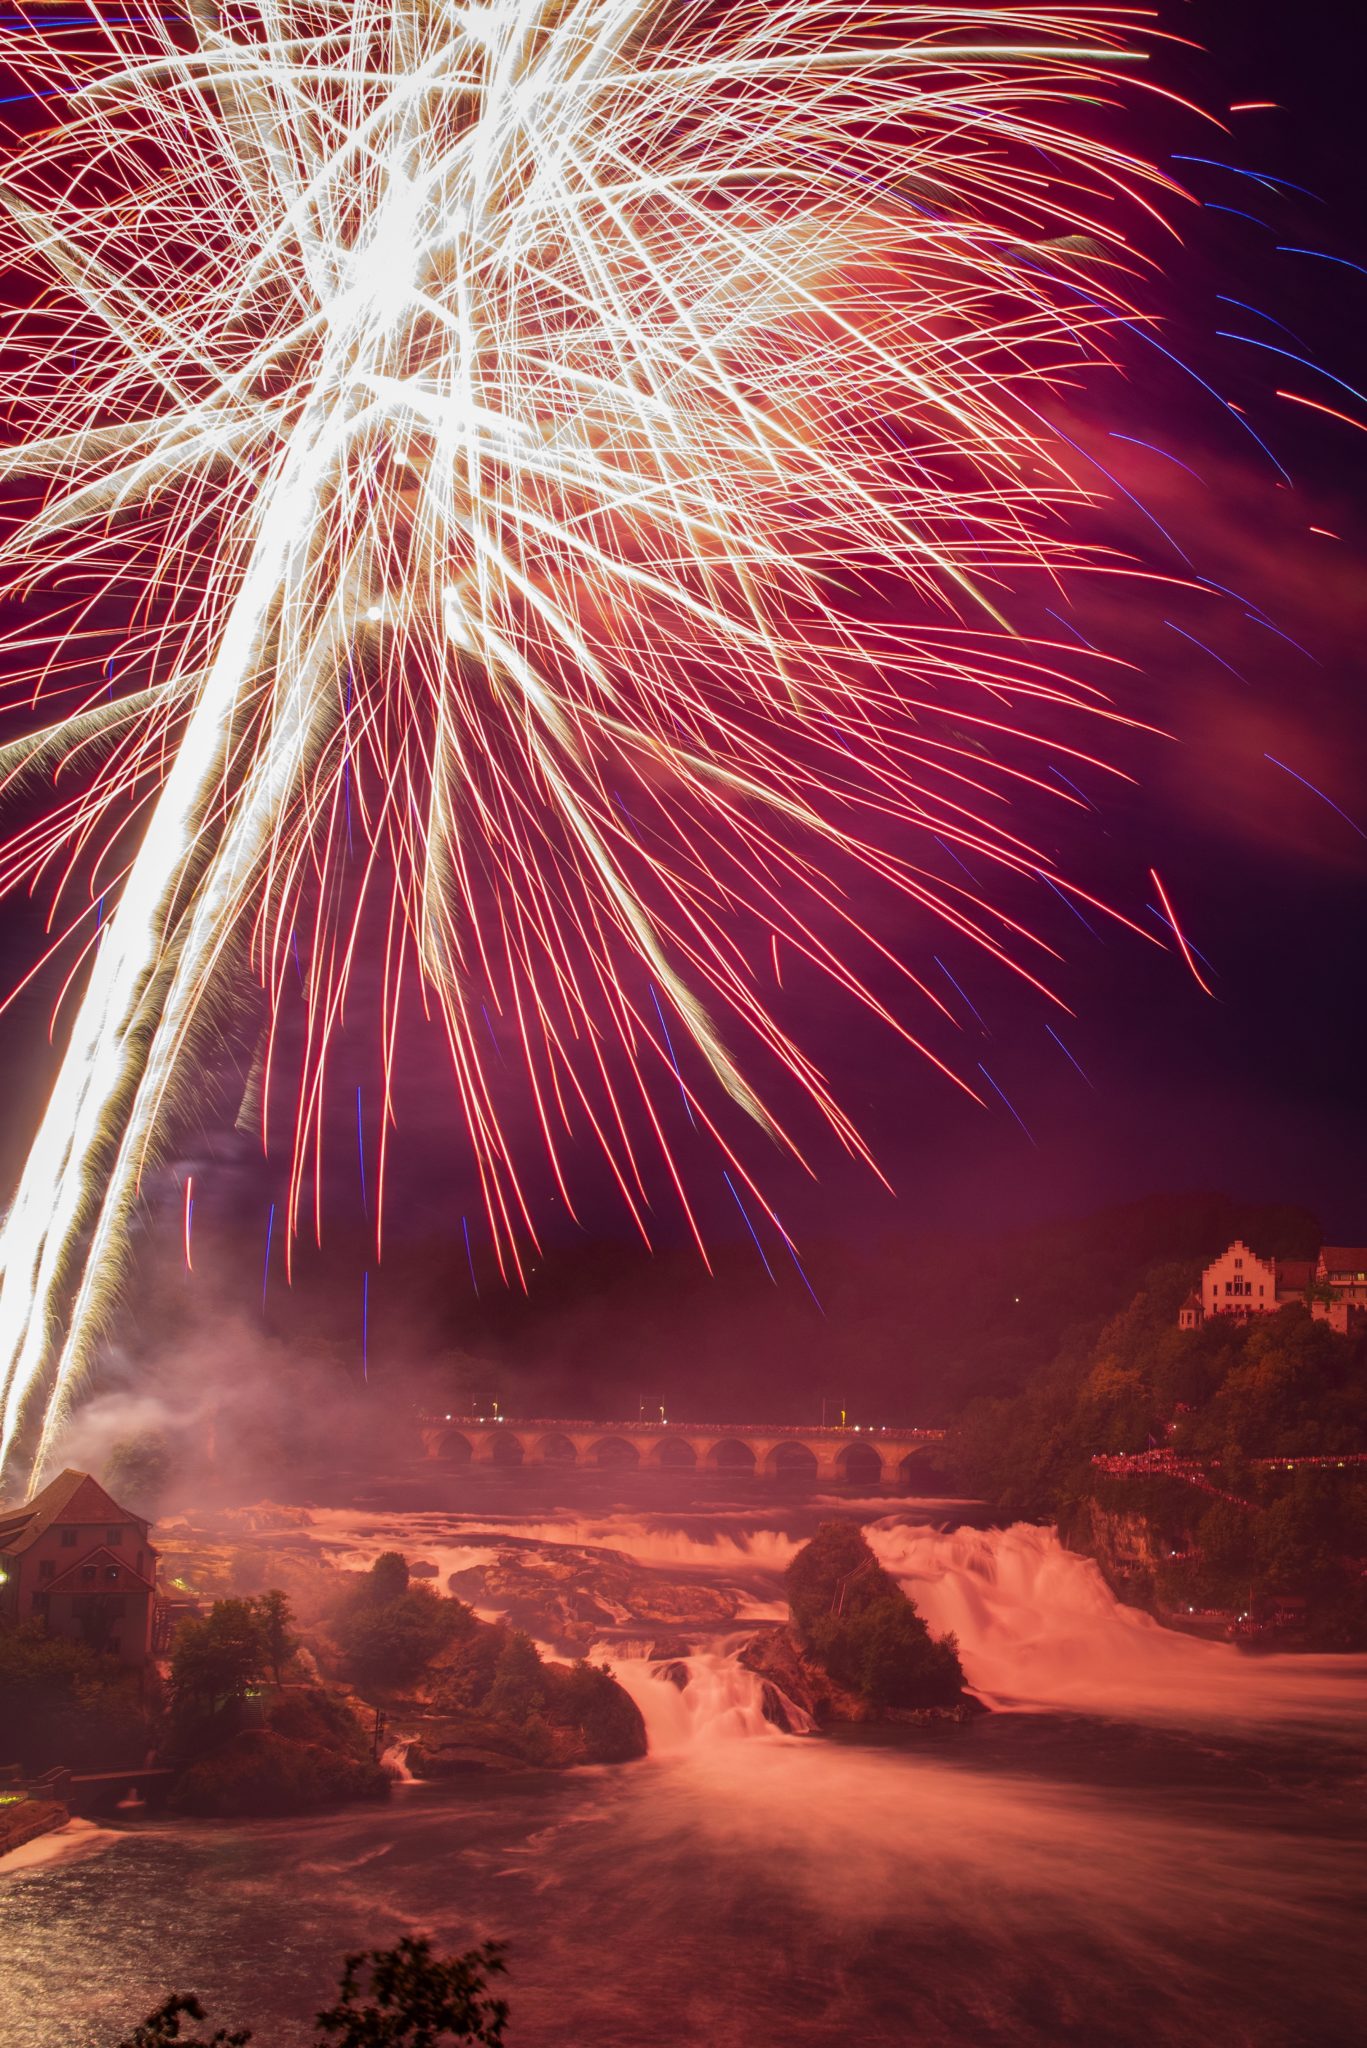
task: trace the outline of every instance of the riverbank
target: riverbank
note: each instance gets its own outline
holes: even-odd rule
[[[62,1803],[25,1797],[0,1797],[0,1858],[43,1835],[65,1826],[71,1818],[67,1807]]]

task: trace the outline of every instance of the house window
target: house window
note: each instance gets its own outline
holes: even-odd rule
[[[61,1531],[61,1542],[63,1547],[76,1547],[78,1536],[78,1530],[73,1527],[64,1527]]]
[[[1241,1270],[1243,1265],[1243,1261],[1241,1257],[1234,1260],[1234,1265],[1236,1270]]]
[[[118,1583],[120,1576],[120,1568],[116,1565],[110,1565],[105,1568],[105,1578],[107,1583]]]
[[[106,1545],[116,1547],[121,1545],[123,1532],[122,1528],[111,1528],[106,1531]]]
[[[41,1580],[50,1580],[55,1576],[56,1568],[55,1561],[48,1559],[40,1560],[39,1567],[39,1575]]]
[[[80,1575],[83,1583],[95,1582],[97,1569],[92,1563],[80,1568]]]

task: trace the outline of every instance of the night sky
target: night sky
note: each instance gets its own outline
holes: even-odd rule
[[[1205,0],[1162,10],[1163,25],[1206,46],[1160,57],[1165,80],[1218,114],[1244,100],[1277,100],[1277,109],[1225,113],[1229,134],[1179,113],[1128,123],[1127,138],[1172,164],[1198,205],[1173,207],[1183,242],[1152,241],[1167,270],[1141,288],[1164,317],[1161,338],[1193,376],[1136,338],[1123,382],[1108,377],[1049,414],[1126,492],[1098,519],[1097,534],[1185,588],[1155,580],[1069,585],[1057,630],[1090,638],[1133,664],[1116,691],[1122,710],[1162,732],[1131,734],[1114,751],[1134,783],[1077,774],[1092,811],[1071,815],[1063,841],[1072,870],[1095,892],[1161,937],[1148,870],[1159,869],[1215,994],[1204,995],[1177,954],[1035,896],[1027,914],[1067,957],[1051,977],[1071,1016],[886,906],[877,931],[935,982],[962,1027],[935,1040],[985,1092],[981,1108],[828,990],[788,985],[782,1011],[871,1141],[895,1195],[811,1131],[816,1179],[752,1147],[748,1158],[794,1241],[860,1245],[894,1231],[1005,1229],[1162,1190],[1202,1187],[1310,1207],[1336,1239],[1367,1236],[1360,965],[1367,894],[1367,433],[1275,396],[1289,389],[1367,423],[1367,160],[1349,8]],[[496,1283],[439,1046],[417,1029],[405,1061],[386,1212],[390,1243],[447,1243],[456,1287],[466,1285],[463,1216],[485,1286]],[[183,1132],[151,1193],[150,1231],[178,1232],[182,1173],[196,1173],[198,1242],[241,1260],[243,1307],[258,1294],[265,1213],[283,1188],[284,1164],[263,1163],[222,1102]],[[7,1075],[0,1158],[10,1179],[37,1114],[55,976],[37,980],[0,1020]],[[355,1087],[371,1073],[362,1002],[339,1049],[326,1224],[355,1244],[365,1223],[355,1157]],[[746,1228],[712,1154],[693,1142],[680,1103],[662,1102],[707,1236],[729,1251],[748,1248]],[[539,1193],[549,1250],[627,1241],[627,1224],[595,1166],[584,1160],[577,1231],[546,1183]],[[28,971],[41,919],[11,906],[0,929],[6,984]],[[660,1202],[657,1238],[667,1250],[685,1238],[678,1212]],[[1242,409],[1271,456],[1196,381],[1201,378]],[[1049,633],[1044,590],[1021,594],[1026,620]]]

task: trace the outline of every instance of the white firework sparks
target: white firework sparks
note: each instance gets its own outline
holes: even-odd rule
[[[688,1204],[650,1097],[669,1039],[641,995],[656,986],[716,1080],[782,1143],[791,1143],[732,1042],[794,1075],[846,1147],[863,1145],[812,1065],[770,1015],[740,927],[747,919],[882,1012],[829,933],[870,945],[834,872],[873,877],[1005,958],[1024,934],[921,864],[931,832],[1013,876],[1053,868],[999,799],[1035,779],[1032,719],[1112,711],[1003,626],[1012,572],[1075,558],[1057,518],[1082,497],[1036,407],[1048,380],[1101,357],[1127,258],[1121,222],[1163,181],[1073,117],[1133,61],[1130,14],[1102,6],[835,6],[824,0],[668,5],[629,0],[191,2],[188,14],[20,35],[7,52],[39,108],[9,153],[0,242],[27,284],[8,337],[11,444],[0,465],[24,506],[0,545],[0,573],[26,605],[17,701],[64,693],[61,714],[0,752],[5,780],[47,767],[71,790],[10,842],[0,883],[80,875],[90,963],[57,1080],[0,1237],[0,1456],[48,1457],[112,1287],[138,1182],[221,1003],[255,978],[276,1008],[300,929],[307,939],[307,1045],[295,1119],[292,1218],[320,1129],[324,1056],[371,919],[382,932],[387,1073],[400,983],[416,973],[442,1017],[500,1258],[532,1227],[471,1023],[487,990],[515,1031],[552,1165],[583,1135],[600,1146],[638,1223],[648,1203],[621,1081]],[[125,620],[118,694],[90,653],[110,606]],[[688,1099],[737,1167],[697,1088]]]

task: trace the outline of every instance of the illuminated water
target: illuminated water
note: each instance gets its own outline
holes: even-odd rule
[[[784,1737],[763,1722],[753,1681],[717,1642],[696,1642],[687,1693],[660,1683],[624,1640],[610,1647],[647,1717],[652,1755],[641,1765],[552,1776],[397,1788],[389,1808],[242,1827],[155,1823],[81,1833],[69,1850],[45,1846],[0,1882],[0,2037],[8,2048],[105,2048],[170,1987],[199,1989],[217,2021],[250,2021],[261,2048],[299,2048],[342,1951],[423,1927],[454,1947],[494,1933],[511,1942],[512,2048],[811,2048],[1086,2044],[1308,2048],[1367,2039],[1367,1994],[1358,1957],[1364,1900],[1363,1739],[1367,1660],[1256,1658],[1165,1632],[1115,1604],[1093,1571],[1039,1530],[937,1529],[932,1506],[865,1502],[850,1506],[937,1626],[957,1628],[969,1677],[1002,1708],[965,1729]],[[490,1528],[544,1541],[596,1543],[741,1588],[755,1613],[775,1601],[782,1564],[825,1509],[812,1505],[660,1503],[644,1490],[625,1508],[465,1493],[469,1514],[340,1509],[318,1516],[317,1535],[362,1559],[396,1542],[453,1570],[488,1548]]]

